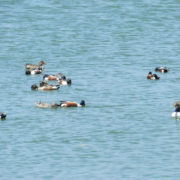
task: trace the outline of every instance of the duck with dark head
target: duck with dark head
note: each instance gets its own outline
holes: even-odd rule
[[[40,102],[36,103],[36,107],[43,108],[51,108],[66,107],[85,107],[85,101],[83,100],[82,99],[80,103],[69,101],[60,101],[60,104],[56,103],[49,104],[42,102]]]
[[[152,72],[149,72],[147,76],[147,79],[156,80],[160,79],[159,75],[158,77],[157,74],[152,74]]]
[[[59,84],[61,85],[65,85],[63,86],[68,85],[70,85],[68,86],[72,85],[72,81],[69,77],[67,80],[65,76],[61,76],[63,77],[59,79]]]
[[[166,73],[170,70],[166,67],[156,67],[155,70],[157,72]]]
[[[170,115],[174,118],[180,118],[180,101],[176,101],[173,105],[175,107],[175,111]]]
[[[6,114],[1,112],[0,111],[0,116],[1,120],[7,119],[6,118]]]

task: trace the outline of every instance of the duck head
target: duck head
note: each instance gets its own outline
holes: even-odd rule
[[[31,73],[31,71],[27,70],[25,73],[26,75],[30,75]]]
[[[66,76],[63,75],[61,78],[62,80],[66,80]]]
[[[48,83],[44,81],[43,80],[40,84],[40,87],[42,87],[46,85],[48,85]]]
[[[39,87],[35,84],[31,86],[32,91],[33,90],[37,90],[38,88]]]
[[[69,85],[73,84],[72,83],[71,79],[67,79],[67,84]]]
[[[48,64],[43,61],[39,61],[38,65],[40,66],[44,65]]]
[[[81,100],[80,104],[81,106],[85,106],[85,101],[83,100]]]
[[[6,114],[4,113],[0,113],[0,116],[2,120],[6,118]]]
[[[43,76],[43,80],[44,79],[50,75],[46,74]]]

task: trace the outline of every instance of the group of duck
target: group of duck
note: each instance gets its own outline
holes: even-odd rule
[[[175,111],[170,115],[174,118],[180,118],[180,101],[178,101],[173,104],[173,106],[175,107]],[[156,74],[152,74],[152,72],[149,72],[147,76],[147,79],[153,80],[157,80],[161,78]],[[170,70],[166,67],[159,67],[155,68],[155,71],[158,72],[162,73],[166,73]]]
[[[40,84],[39,86],[35,84],[34,83],[31,87],[32,90],[44,90],[42,91],[51,90],[57,90],[59,89],[61,85],[69,85],[69,87],[72,83],[71,79],[70,78],[66,79],[66,76],[61,73],[59,73],[55,75],[50,75],[46,74],[43,76],[43,80]],[[83,100],[82,99],[80,103],[69,101],[60,101],[60,103],[54,103],[50,104],[42,102],[38,102],[36,103],[36,107],[43,108],[48,108],[67,107],[81,107],[85,106],[85,101]],[[30,75],[41,74],[42,73],[44,69],[44,65],[48,64],[43,61],[41,61],[37,64],[39,65],[30,64],[26,64],[25,67],[26,71],[25,73],[26,75]],[[180,101],[178,101],[173,104],[176,109],[175,110],[171,115],[174,118],[180,118]],[[153,72],[149,72],[147,76],[147,79],[154,80],[158,80],[161,78],[156,74],[151,73]],[[166,73],[170,70],[166,67],[159,67],[155,68],[155,72]],[[6,118],[6,114],[1,112],[0,113],[0,117],[2,120]],[[51,85],[53,84],[49,85],[48,82],[49,81],[57,81],[58,83],[59,84]]]
[[[161,78],[156,74],[152,74],[152,72],[149,72],[147,76],[147,79],[153,80],[157,80]],[[155,70],[156,72],[165,73],[166,73],[170,70],[166,67],[156,67]]]
[[[46,91],[57,90],[61,87],[60,86],[70,85],[69,86],[72,84],[72,80],[70,78],[66,79],[66,76],[61,73],[59,73],[55,75],[51,75],[45,74],[42,81],[39,85],[35,84],[34,83],[31,87],[32,90],[41,90]],[[43,108],[49,108],[66,107],[80,107],[85,106],[85,101],[83,100],[82,99],[80,103],[69,101],[60,101],[60,103],[55,103],[49,104],[42,102],[38,102],[36,103],[36,107]],[[29,64],[25,64],[25,68],[26,70],[25,74],[27,75],[31,75],[40,74],[42,73],[44,69],[44,65],[46,65],[48,64],[43,61],[41,61],[37,64],[39,65]],[[48,84],[49,81],[55,81],[59,83],[57,84]]]

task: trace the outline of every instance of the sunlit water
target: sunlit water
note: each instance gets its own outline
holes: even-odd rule
[[[76,179],[81,180],[90,179],[117,180],[148,179],[179,180],[180,174],[179,168],[180,156],[180,122],[171,118],[171,114],[174,110],[172,105],[174,101],[180,100],[180,38],[180,4],[178,0],[142,0],[138,1],[130,0],[125,1],[119,0],[69,1],[54,0],[50,1],[46,0],[0,0],[0,92],[1,96],[0,111],[7,113],[6,120],[0,122],[0,180],[21,179]],[[48,92],[31,91],[31,85],[39,83],[42,79],[43,74],[56,74],[61,72],[72,79],[72,87],[61,87],[58,91]],[[39,109],[34,106],[37,101],[41,101],[50,103],[62,100],[70,100],[78,102],[83,99],[86,101],[86,108],[79,108]],[[24,66],[25,62],[37,64],[40,59],[48,63],[42,75],[26,76]],[[147,80],[146,77],[149,71],[154,72],[156,66],[167,66],[171,70],[166,74],[158,74],[161,80],[155,81]]]

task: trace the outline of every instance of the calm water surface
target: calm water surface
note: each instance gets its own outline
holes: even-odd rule
[[[50,1],[46,0],[0,0],[0,7],[0,92],[1,96],[0,111],[7,113],[7,119],[0,122],[0,180],[33,179],[74,179],[83,180],[87,179],[122,180],[148,179],[179,180],[180,176],[179,166],[180,158],[180,122],[171,118],[171,112],[175,110],[172,105],[174,101],[180,100],[180,37],[180,2],[176,0],[142,0],[138,1],[130,0],[125,1],[119,0],[100,0],[86,1],[80,0],[70,1],[54,0]],[[36,63],[42,59],[48,63],[43,74],[55,74],[61,72],[72,79],[72,87],[61,87],[57,92],[45,92],[31,91],[30,86],[41,81],[43,75],[25,76],[24,63]],[[34,104],[40,100],[48,103],[69,100],[80,102],[81,98],[85,100],[87,105],[85,108],[51,109],[37,109]],[[167,66],[171,71],[167,74],[157,74],[162,78],[158,81],[150,81],[146,79],[146,74],[158,66]]]

